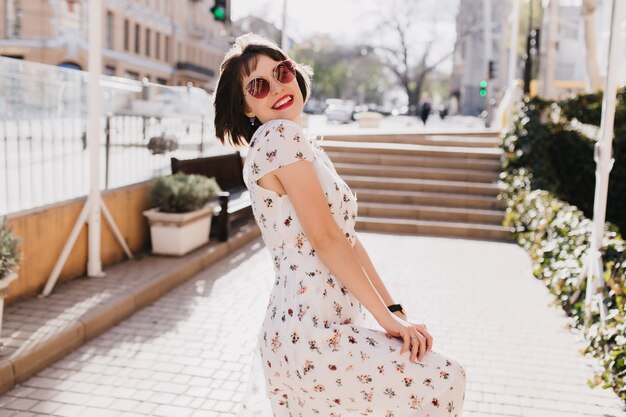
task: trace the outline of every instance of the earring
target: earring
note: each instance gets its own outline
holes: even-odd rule
[[[255,120],[256,120],[254,116],[252,117],[249,118],[249,119],[251,126],[254,126],[255,124]]]

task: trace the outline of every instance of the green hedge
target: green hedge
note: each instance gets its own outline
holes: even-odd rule
[[[505,170],[525,168],[532,173],[531,188],[550,191],[559,198],[579,208],[588,218],[593,218],[593,208],[596,166],[593,157],[595,141],[577,129],[577,125],[572,120],[599,125],[599,111],[597,107],[601,105],[601,94],[579,96],[558,102],[534,98],[521,103],[519,116],[516,120],[515,133],[504,138],[502,146],[506,154],[504,165]],[[609,178],[608,202],[607,206],[606,219],[615,224],[622,230],[626,230],[626,159],[626,89],[620,89],[618,96],[618,103],[615,120],[615,137],[613,141],[613,154],[615,162]],[[588,114],[580,107],[585,104],[591,108]]]
[[[593,109],[588,116],[580,107],[580,99],[556,103],[538,99],[522,101],[514,120],[514,127],[504,138],[501,145],[504,151],[501,196],[506,204],[505,226],[511,227],[516,240],[529,254],[532,260],[534,276],[543,280],[555,297],[555,301],[574,319],[574,324],[584,332],[587,344],[583,353],[591,354],[603,363],[605,370],[588,382],[590,386],[601,385],[605,388],[612,388],[622,400],[626,400],[626,346],[624,310],[624,293],[626,289],[626,249],[617,226],[607,222],[601,251],[603,256],[606,288],[603,295],[608,314],[605,329],[600,326],[597,303],[592,311],[590,327],[584,328],[584,302],[586,279],[580,279],[582,266],[591,233],[590,215],[576,204],[592,209],[595,180],[594,175],[593,142],[583,134],[572,128],[568,116],[577,115],[587,123],[595,121]],[[620,179],[610,192],[623,189],[626,178],[624,167],[624,137],[615,140],[616,146],[614,172],[622,172]],[[607,219],[624,222],[624,205],[610,207],[625,197],[610,195]],[[621,91],[620,111],[623,116],[625,90]]]

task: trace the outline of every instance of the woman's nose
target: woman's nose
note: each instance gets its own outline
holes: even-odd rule
[[[282,84],[272,77],[270,80],[270,91],[275,93],[277,92],[281,92],[283,89],[283,84]]]

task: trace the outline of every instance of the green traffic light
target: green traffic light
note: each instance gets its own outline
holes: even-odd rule
[[[482,97],[486,97],[487,93],[486,90],[480,90],[480,96]]]
[[[486,80],[481,80],[479,84],[480,88],[484,89],[485,88],[486,88],[488,84]]]
[[[216,6],[211,9],[211,11],[215,19],[216,20],[221,21],[225,20],[226,13],[224,8],[220,6]]]

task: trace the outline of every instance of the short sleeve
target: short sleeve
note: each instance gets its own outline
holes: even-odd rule
[[[297,161],[306,160],[313,162],[314,158],[313,150],[304,133],[300,126],[293,121],[279,119],[281,120],[274,120],[261,126],[253,145],[248,153],[249,158],[251,155],[250,168],[250,179],[255,181],[270,172]]]

